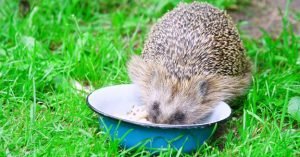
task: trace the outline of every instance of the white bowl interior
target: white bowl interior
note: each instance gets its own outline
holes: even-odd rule
[[[105,115],[108,116],[120,119],[127,121],[131,121],[129,120],[123,119],[121,115],[126,115],[126,113],[130,111],[132,106],[135,105],[143,105],[140,103],[139,96],[139,92],[138,87],[132,84],[125,84],[123,85],[119,85],[106,87],[96,90],[91,94],[89,95],[88,100],[87,100],[89,104],[95,111]],[[231,110],[229,106],[224,102],[219,102],[211,114],[204,119],[199,122],[199,124],[208,124],[217,122],[225,119],[229,117],[231,113]],[[118,116],[116,115],[120,115],[120,117]],[[147,124],[145,123],[145,125],[149,125]]]

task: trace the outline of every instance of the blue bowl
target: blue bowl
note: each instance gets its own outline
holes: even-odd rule
[[[231,111],[230,107],[225,102],[220,102],[209,116],[197,124],[180,125],[158,124],[152,124],[129,120],[116,115],[124,115],[131,110],[132,106],[141,104],[139,99],[140,97],[138,88],[132,84],[125,84],[123,85],[119,85],[101,88],[91,93],[87,98],[87,103],[92,110],[99,114],[100,128],[110,133],[111,139],[116,139],[120,140],[123,147],[128,148],[143,146],[148,150],[152,151],[159,150],[159,151],[170,148],[181,149],[182,152],[190,152],[195,150],[205,142],[213,133],[218,123],[223,121],[230,117]]]

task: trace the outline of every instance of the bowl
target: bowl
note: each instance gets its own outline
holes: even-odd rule
[[[124,115],[130,111],[133,105],[141,105],[140,100],[139,88],[133,84],[124,84],[122,85],[118,85],[106,87],[96,90],[87,96],[87,104],[93,111],[99,114],[99,118],[100,128],[105,131],[108,132],[113,140],[118,139],[123,147],[128,148],[143,146],[148,150],[153,151],[162,151],[171,147],[184,152],[190,152],[195,150],[205,142],[213,133],[218,123],[222,122],[231,116],[231,108],[224,102],[219,102],[210,115],[205,118],[201,123],[197,124],[174,125],[166,124],[154,124],[130,120],[119,117],[118,115]]]

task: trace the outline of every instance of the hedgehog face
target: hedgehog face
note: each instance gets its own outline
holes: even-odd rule
[[[213,106],[212,101],[206,99],[209,94],[210,84],[208,80],[205,76],[199,76],[181,80],[169,74],[164,67],[156,63],[150,62],[146,62],[141,58],[137,56],[133,56],[133,57],[129,63],[128,68],[129,75],[134,84],[136,84],[140,88],[142,101],[147,107],[148,115],[149,115],[148,119],[154,123],[177,124],[189,124],[197,122],[200,119],[204,117],[212,110]]]
[[[196,83],[193,79],[189,80],[182,80],[170,79],[164,80],[160,77],[163,75],[159,75],[159,80],[158,78],[154,78],[152,83],[148,85],[148,92],[144,97],[143,99],[148,108],[148,120],[154,123],[167,124],[191,124],[196,122],[207,115],[212,109],[204,100],[207,93],[208,86],[207,81],[203,80],[199,81]]]
[[[216,89],[212,82],[211,78],[204,76],[196,76],[189,79],[179,79],[169,74],[165,68],[157,63],[150,62],[146,62],[140,57],[134,55],[128,65],[128,69],[129,75],[134,84],[138,86],[141,92],[142,102],[147,105],[148,117],[149,120],[155,123],[170,124],[190,124],[196,122],[207,115],[212,109],[215,103],[219,99],[209,99],[218,95],[212,94]]]

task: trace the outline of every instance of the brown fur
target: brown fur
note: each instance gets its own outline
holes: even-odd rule
[[[251,73],[249,72],[244,75],[235,77],[215,75],[199,75],[192,77],[189,79],[180,80],[168,73],[164,67],[156,63],[148,63],[138,56],[133,56],[128,66],[130,76],[134,83],[140,87],[142,102],[148,106],[149,111],[152,105],[156,101],[160,103],[160,109],[162,114],[158,114],[156,123],[169,123],[170,117],[177,111],[181,111],[186,115],[186,119],[182,123],[193,123],[199,120],[209,113],[219,101],[225,101],[239,95],[243,94],[246,89],[249,85],[251,77]],[[207,81],[208,87],[204,95],[200,94],[199,82],[202,82]]]
[[[128,65],[128,69],[129,75],[133,82],[139,86],[142,97],[142,102],[148,106],[149,119],[156,123],[187,124],[194,123],[207,115],[215,106],[220,101],[224,101],[229,100],[244,93],[251,81],[250,63],[246,58],[243,47],[236,30],[231,20],[228,15],[207,4],[195,2],[189,5],[187,4],[181,4],[172,11],[168,13],[153,27],[148,39],[145,44],[142,57],[137,56],[133,56]]]

